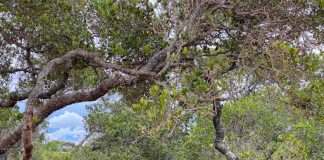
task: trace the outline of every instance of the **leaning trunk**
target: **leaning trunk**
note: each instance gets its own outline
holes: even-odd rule
[[[213,104],[214,115],[213,120],[214,127],[216,131],[215,136],[215,143],[214,141],[215,149],[217,150],[225,156],[229,160],[238,160],[239,158],[231,151],[230,150],[228,146],[223,142],[225,133],[220,121],[222,110],[222,106],[219,101],[214,101]]]

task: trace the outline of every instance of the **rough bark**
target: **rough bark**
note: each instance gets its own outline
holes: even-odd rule
[[[0,160],[7,160],[8,158],[8,152],[6,151],[0,151]]]
[[[0,103],[0,109],[3,108],[11,108],[15,106],[17,102],[28,98],[29,93],[20,94],[16,92],[12,92],[11,94],[10,92],[9,99],[7,100],[1,100]]]
[[[221,153],[229,160],[239,160],[239,158],[231,151],[230,150],[228,146],[223,142],[225,134],[224,130],[221,124],[221,120],[222,106],[219,101],[214,101],[213,104],[214,115],[213,120],[214,127],[216,131],[215,134],[215,142],[214,140],[215,149],[219,151]]]

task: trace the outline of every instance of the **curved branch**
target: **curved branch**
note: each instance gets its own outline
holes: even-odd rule
[[[96,64],[104,69],[111,69],[119,71],[136,76],[150,76],[154,77],[155,73],[145,70],[139,70],[124,68],[121,66],[112,63],[108,63],[100,58],[96,53],[92,53],[81,50],[76,50],[69,52],[61,57],[53,59],[54,60],[49,61],[43,69],[39,74],[37,78],[36,85],[30,95],[27,101],[26,106],[26,110],[24,116],[24,126],[22,132],[22,139],[24,147],[24,152],[23,159],[29,160],[32,155],[33,144],[32,146],[32,131],[34,127],[34,111],[35,105],[39,102],[40,96],[43,91],[45,84],[45,79],[49,73],[53,70],[58,66],[68,62],[69,61],[79,58],[83,58],[92,62]],[[71,103],[86,101],[87,96],[92,100],[94,100],[104,95],[107,92],[97,92],[87,95],[79,96],[72,98],[66,99],[57,103],[63,103],[71,101]],[[93,95],[94,94],[99,94],[99,96]],[[68,105],[67,103],[62,106]],[[98,91],[104,91],[102,89]],[[84,94],[83,92],[79,94]],[[115,83],[117,82],[112,82]],[[41,117],[36,117],[39,118]]]
[[[18,141],[22,138],[21,137],[22,129],[20,128],[18,129],[13,132],[2,137],[1,136],[0,143],[0,152],[3,152],[4,153]]]
[[[19,101],[26,100],[31,92],[25,92],[27,93],[18,94],[17,92],[13,92],[9,94],[9,100],[6,100],[0,101],[0,109],[3,108],[10,108],[14,107],[17,103]],[[63,77],[60,81],[59,79],[58,83],[55,86],[49,89],[48,92],[43,92],[45,93],[40,94],[40,99],[47,99],[51,97],[51,96],[55,94],[60,90],[65,87],[66,84],[68,79],[69,73],[68,73],[70,69],[68,69],[64,72]]]
[[[24,152],[23,159],[30,159],[32,155],[32,151],[33,147],[32,142],[32,130],[47,117],[53,112],[66,106],[67,105],[79,102],[87,101],[91,100],[95,100],[104,95],[109,89],[120,86],[126,84],[134,83],[137,81],[145,80],[148,77],[154,77],[157,75],[153,72],[151,72],[158,64],[162,60],[166,58],[167,54],[169,54],[173,51],[187,43],[183,42],[178,42],[177,40],[172,43],[166,48],[160,51],[153,56],[148,62],[148,63],[139,70],[124,68],[118,65],[112,63],[108,63],[104,61],[95,53],[90,53],[85,51],[79,50],[75,50],[70,52],[66,54],[61,57],[53,59],[46,64],[46,65],[37,76],[36,85],[28,97],[24,119],[24,124],[23,128],[18,130],[13,134],[7,135],[11,138],[7,142],[5,137],[0,140],[0,144],[9,143],[13,143],[21,138],[18,135],[22,132],[22,139],[24,147]],[[49,73],[53,70],[58,66],[63,64],[70,60],[76,59],[78,58],[82,58],[90,61],[96,64],[100,67],[104,69],[110,69],[118,71],[138,77],[130,79],[122,78],[125,81],[119,81],[120,83],[115,79],[108,81],[106,81],[94,91],[85,93],[81,92],[77,92],[73,94],[68,94],[52,99],[43,107],[36,114],[38,121],[34,122],[34,110],[35,106],[39,101],[43,92],[45,84],[45,79]],[[8,146],[0,146],[0,150],[1,149]],[[198,14],[194,16],[201,15]]]
[[[89,101],[93,101],[103,96],[110,90],[118,86],[122,86],[131,85],[137,82],[136,78],[115,78],[111,79],[108,79],[103,81],[102,83],[97,86],[97,88],[91,91],[87,92],[78,92],[67,94],[57,97],[54,98],[50,100],[42,107],[35,113],[35,117],[37,117],[37,121],[33,124],[32,129],[34,129],[40,124],[52,113],[68,105],[80,102]],[[7,150],[18,141],[21,139],[22,132],[23,132],[22,128],[20,128],[15,131],[9,134],[2,137],[1,136],[0,143],[0,151],[5,151]]]
[[[25,123],[23,128],[20,128],[15,131],[14,132],[4,136],[0,140],[0,151],[5,151],[13,145],[22,138],[24,143],[25,149],[24,159],[27,159],[31,157],[32,146],[31,139],[32,129],[36,128],[48,116],[55,111],[65,107],[67,105],[80,102],[96,100],[106,94],[110,90],[119,86],[128,85],[142,81],[146,80],[147,78],[154,77],[156,73],[149,71],[154,69],[159,61],[163,60],[168,52],[173,52],[171,51],[175,49],[175,45],[171,45],[153,56],[146,65],[141,68],[141,70],[128,69],[114,64],[105,62],[106,61],[101,60],[99,56],[95,54],[80,50],[74,50],[59,58],[54,59],[49,62],[39,74],[36,85],[32,93],[27,93],[23,96],[18,99],[23,101],[29,95],[28,101],[26,107],[25,118],[24,116]],[[44,78],[57,66],[63,64],[68,61],[73,59],[80,58],[80,57],[88,60],[92,62],[105,69],[111,69],[119,71],[136,76],[135,78],[128,78],[122,77],[118,79],[115,78],[103,81],[96,89],[90,92],[77,92],[60,96],[52,99],[48,101],[46,105],[41,108],[36,114],[37,122],[33,124],[33,109],[39,98],[43,98],[49,96],[56,93],[56,91],[41,94],[44,87]],[[52,90],[61,89],[64,87],[65,83],[59,83],[55,88],[54,86]],[[1,105],[4,106],[14,106],[18,100],[16,99],[9,105]]]
[[[146,65],[141,68],[141,70],[152,70],[157,67],[160,62],[166,58],[168,53],[170,54],[171,53],[176,49],[177,45],[177,43],[175,42],[173,43],[167,47],[157,53],[151,58],[150,59]]]

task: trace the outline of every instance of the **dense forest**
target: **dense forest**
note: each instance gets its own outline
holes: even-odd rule
[[[107,160],[195,160],[224,159],[233,160],[246,159],[301,160],[305,159],[324,160],[324,0],[319,0],[0,0],[0,160]],[[83,117],[86,134],[81,142],[75,143],[57,140],[48,140],[48,118],[55,112],[75,103],[95,101],[86,107],[87,114]],[[24,108],[19,107],[18,103],[24,102]]]

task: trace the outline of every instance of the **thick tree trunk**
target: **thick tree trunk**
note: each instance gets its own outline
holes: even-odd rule
[[[215,149],[222,153],[228,160],[238,160],[239,158],[231,151],[230,150],[228,146],[223,142],[225,133],[220,121],[222,110],[222,106],[219,101],[214,101],[213,104],[214,115],[213,120],[214,127],[216,131],[215,135],[215,139],[214,146],[215,144]]]
[[[33,117],[34,115],[33,109],[34,111],[34,107],[33,105],[37,103],[38,99],[39,98],[36,98],[32,97],[32,99],[28,99],[27,104],[26,110],[24,118],[24,126],[22,134],[22,140],[24,148],[23,160],[29,160],[32,156],[33,143],[32,145],[33,130],[35,129]]]

